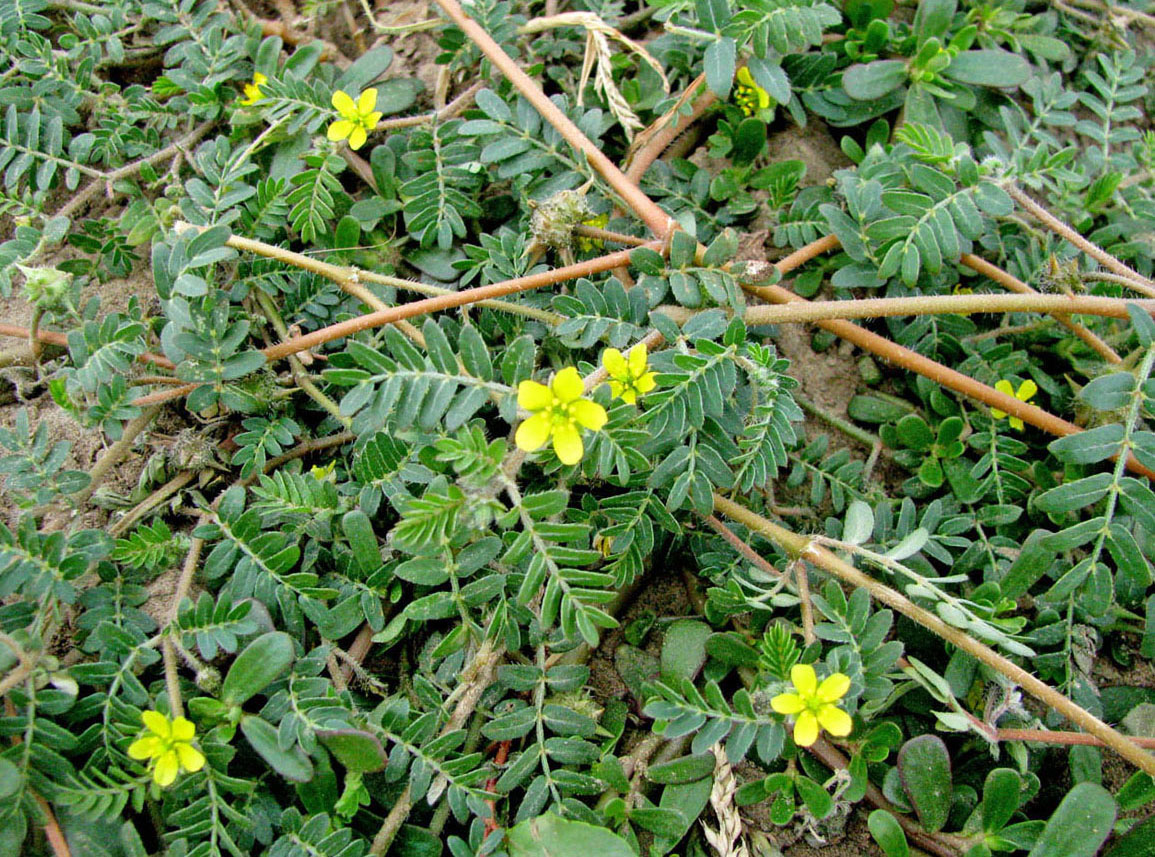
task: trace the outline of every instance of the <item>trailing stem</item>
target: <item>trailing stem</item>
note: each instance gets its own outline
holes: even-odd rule
[[[866,589],[872,597],[901,613],[992,668],[1083,729],[1102,740],[1104,744],[1148,774],[1155,775],[1155,757],[1110,726],[1005,657],[956,628],[947,624],[936,615],[918,606],[897,591],[870,577],[805,536],[797,534],[720,495],[714,494],[714,508],[771,541],[793,558],[805,560],[850,585]]]

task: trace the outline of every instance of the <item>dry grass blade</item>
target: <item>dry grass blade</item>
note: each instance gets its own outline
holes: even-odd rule
[[[714,783],[710,797],[710,803],[718,822],[718,827],[715,831],[702,821],[703,834],[711,846],[720,857],[749,857],[749,850],[743,838],[743,823],[734,801],[737,785],[732,768],[720,743],[712,746],[712,752],[715,757]]]
[[[613,80],[611,39],[620,43],[629,51],[635,54],[659,75],[665,92],[669,93],[669,84],[661,65],[644,47],[605,22],[596,14],[589,12],[571,12],[533,20],[519,28],[519,33],[531,34],[562,26],[575,26],[584,28],[587,33],[586,49],[577,92],[577,105],[582,106],[582,95],[593,71],[595,90],[605,98],[610,110],[626,132],[627,138],[632,140],[635,132],[645,127]]]

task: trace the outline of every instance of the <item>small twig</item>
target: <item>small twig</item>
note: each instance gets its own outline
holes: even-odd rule
[[[127,422],[123,428],[121,438],[108,448],[91,468],[89,484],[72,498],[72,502],[78,506],[83,504],[92,496],[105,476],[131,452],[137,438],[160,412],[160,406],[147,407],[139,416]]]
[[[573,235],[638,247],[643,246],[648,243],[646,239],[612,231],[584,224],[580,224],[573,229]]]
[[[584,154],[591,166],[606,180],[622,199],[650,229],[656,238],[664,238],[672,229],[677,228],[677,221],[664,212],[647,196],[597,147],[582,132],[544,93],[535,81],[523,72],[514,60],[507,55],[485,30],[467,15],[456,0],[436,0],[449,17],[508,79],[542,116],[575,149]]]
[[[215,124],[215,120],[209,120],[199,125],[188,134],[177,141],[149,156],[102,175],[91,182],[60,209],[56,212],[56,216],[70,217],[84,206],[89,200],[103,189],[111,189],[116,182],[134,175],[144,167],[153,165],[171,157],[179,156],[181,151],[201,139]]]
[[[196,472],[191,470],[184,470],[152,492],[118,521],[109,527],[109,535],[117,537],[146,515],[154,508],[185,486],[196,476]]]
[[[816,641],[814,614],[813,606],[810,597],[808,574],[805,562],[791,562],[793,576],[800,601],[803,637],[804,642],[808,646]]]
[[[1014,277],[1007,272],[973,254],[965,253],[959,258],[962,264],[986,276],[1011,291],[1021,294],[1033,294],[1037,292],[1030,286]],[[1103,340],[1085,327],[1073,321],[1068,313],[1054,312],[1053,317],[1070,330],[1091,348],[1110,363],[1121,364],[1123,359]]]
[[[37,330],[36,339],[40,342],[67,348],[69,343],[65,334],[54,331]],[[28,328],[6,323],[0,322],[0,336],[12,337],[26,340],[30,339],[31,334]],[[146,352],[136,357],[138,363],[151,363],[159,367],[171,370],[175,370],[175,364],[166,358],[162,356]]]
[[[0,697],[4,697],[12,688],[18,686],[30,676],[39,660],[39,655],[31,653],[22,646],[8,634],[0,631],[0,643],[10,649],[18,660],[17,665],[5,676],[0,681]]]
[[[54,857],[71,857],[71,851],[66,838],[49,804],[41,795],[30,789],[31,793],[34,797],[38,807],[44,816],[44,825],[45,835],[51,847]]]
[[[444,735],[462,728],[473,712],[483,692],[492,682],[503,651],[495,647],[491,641],[486,640],[481,645],[471,661],[459,676],[460,686],[465,689],[458,701],[453,713],[439,734]],[[411,791],[408,784],[399,797],[374,838],[368,854],[378,857],[386,853],[412,808],[413,802]]]
[[[1155,285],[1115,257],[1081,235],[1034,200],[1014,184],[1009,182],[1003,187],[1016,202],[1052,231],[1115,273],[1130,280],[1130,287],[1149,296],[1155,297]]]

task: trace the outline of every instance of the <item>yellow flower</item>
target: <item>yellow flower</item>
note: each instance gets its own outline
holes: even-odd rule
[[[167,787],[174,782],[180,770],[192,773],[200,770],[205,765],[205,756],[191,744],[195,734],[195,725],[184,717],[178,717],[172,720],[160,712],[150,710],[142,712],[142,720],[148,733],[131,744],[128,750],[129,757],[138,760],[149,760],[154,782],[161,787]]]
[[[735,87],[733,99],[746,116],[752,116],[760,110],[771,107],[771,99],[768,92],[757,85],[747,67],[744,66],[737,71],[737,86]]]
[[[339,90],[332,95],[331,103],[342,118],[330,124],[327,134],[329,140],[335,142],[347,138],[349,146],[355,150],[361,147],[366,141],[367,135],[375,129],[383,114],[374,110],[377,98],[377,88],[370,88],[361,93],[356,101],[348,94]]]
[[[626,357],[617,348],[608,348],[603,351],[602,363],[609,375],[612,395],[621,399],[628,404],[635,404],[638,397],[656,388],[655,372],[648,371],[647,347],[643,341],[632,347]]]
[[[554,375],[549,386],[527,380],[520,383],[518,393],[518,405],[534,414],[521,423],[515,435],[516,445],[524,451],[531,452],[540,448],[552,437],[554,450],[563,464],[572,465],[580,461],[585,452],[579,426],[595,431],[600,430],[608,419],[603,406],[582,397],[584,390],[582,379],[575,367],[567,367]]]
[[[846,694],[850,686],[850,678],[844,674],[836,672],[828,676],[819,686],[815,671],[811,665],[798,664],[791,668],[791,680],[796,692],[779,694],[771,700],[771,706],[776,712],[786,715],[796,715],[793,736],[796,745],[807,747],[815,743],[819,734],[820,727],[836,737],[849,736],[853,726],[852,718],[834,703]]]
[[[259,72],[254,72],[253,82],[243,86],[245,98],[240,101],[241,105],[251,106],[263,99],[264,95],[260,88],[268,80],[267,76]]]
[[[1022,383],[1016,391],[1009,380],[1001,380],[996,383],[995,389],[1007,395],[1011,395],[1023,402],[1027,402],[1037,393],[1038,388],[1034,381],[1028,379]],[[1009,419],[1009,424],[1013,429],[1021,431],[1024,429],[1024,422],[1019,418],[1012,415]],[[1005,412],[991,407],[991,416],[996,420],[1002,420],[1008,416]]]
[[[324,466],[313,465],[310,470],[310,475],[318,481],[333,481],[330,478],[334,471],[336,463],[336,459],[334,459]]]

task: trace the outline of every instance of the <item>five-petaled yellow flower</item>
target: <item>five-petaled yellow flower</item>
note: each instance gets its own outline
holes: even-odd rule
[[[1016,391],[1009,380],[1001,380],[996,383],[995,389],[1007,395],[1011,395],[1023,402],[1027,402],[1039,391],[1035,381],[1028,379],[1022,383]],[[1008,422],[1013,429],[1021,431],[1024,429],[1024,423],[1019,417],[1011,416]],[[996,421],[1008,417],[1007,413],[991,407],[991,415]]]
[[[632,347],[626,357],[617,348],[608,348],[603,351],[602,363],[609,375],[612,395],[621,399],[628,404],[635,404],[638,397],[656,388],[655,372],[648,371],[647,346],[643,341]]]
[[[746,116],[752,116],[760,110],[771,107],[771,99],[769,93],[757,85],[747,67],[744,66],[737,71],[737,85],[734,91],[733,100]]]
[[[374,111],[377,98],[377,88],[370,88],[361,93],[355,101],[349,94],[339,90],[332,95],[331,103],[342,118],[330,124],[327,132],[328,140],[335,142],[347,138],[349,146],[355,150],[361,147],[366,141],[367,135],[377,127],[383,113]]]
[[[791,679],[796,692],[779,694],[771,700],[771,707],[780,714],[795,715],[793,738],[796,745],[806,747],[813,745],[818,737],[820,728],[837,737],[849,736],[853,726],[852,717],[833,703],[845,695],[850,686],[850,677],[837,672],[830,675],[819,685],[813,666],[798,663],[791,670]]]
[[[268,80],[267,76],[259,72],[254,72],[252,83],[244,84],[243,89],[245,97],[240,102],[242,105],[251,106],[263,99],[264,95],[260,88]]]
[[[600,405],[581,396],[585,390],[582,379],[575,367],[567,367],[554,375],[549,386],[527,380],[520,383],[518,391],[519,406],[534,413],[519,425],[515,437],[517,447],[529,453],[540,448],[552,437],[554,451],[563,464],[572,465],[580,461],[584,453],[580,426],[595,431],[602,429],[607,420],[606,410]]]
[[[141,718],[148,733],[131,744],[127,751],[130,757],[137,760],[149,760],[154,782],[162,788],[172,784],[181,770],[191,773],[201,770],[205,763],[205,756],[191,744],[195,734],[195,725],[184,717],[178,717],[172,720],[160,712],[149,710],[142,712]]]

